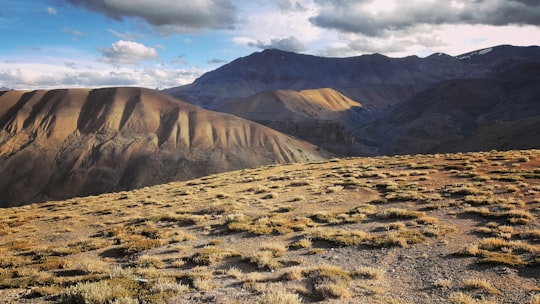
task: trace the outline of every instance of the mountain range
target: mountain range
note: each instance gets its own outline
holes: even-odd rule
[[[192,84],[167,90],[166,92],[207,108],[230,113],[253,120],[318,145],[340,155],[373,155],[467,151],[538,147],[534,128],[537,122],[540,88],[537,84],[540,73],[540,46],[522,47],[502,45],[455,56],[438,53],[424,58],[413,56],[402,58],[391,58],[378,54],[346,58],[326,58],[274,50],[266,50],[234,61],[202,76]],[[332,107],[330,95],[347,99],[352,106],[342,108],[332,117],[319,114]],[[280,115],[264,109],[294,103],[296,116]],[[332,89],[334,94],[325,94]]]
[[[318,161],[337,156],[361,156],[539,148],[540,138],[540,46],[520,47],[504,45],[455,56],[436,54],[426,57],[389,58],[378,54],[346,58],[326,58],[274,50],[265,50],[236,60],[202,76],[191,84],[162,91],[138,88],[72,89],[0,92],[0,206],[5,207],[43,201],[132,189],[221,172],[271,164]]]

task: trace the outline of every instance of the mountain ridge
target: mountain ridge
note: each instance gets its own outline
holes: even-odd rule
[[[315,89],[327,87],[332,88],[352,99],[363,104],[366,108],[376,112],[380,112],[411,97],[422,90],[440,81],[457,78],[484,78],[493,76],[505,69],[527,62],[540,62],[540,46],[519,47],[502,45],[491,48],[493,51],[480,57],[486,60],[461,60],[453,56],[436,54],[423,58],[412,56],[400,58],[392,58],[377,54],[363,55],[354,57],[338,58],[320,57],[277,50],[273,49],[255,53],[248,56],[239,58],[213,71],[206,73],[189,85],[165,90],[169,94],[180,97],[189,102],[220,111],[220,103],[231,98],[245,97],[265,90],[294,90]],[[492,60],[496,55],[498,60]]]
[[[268,164],[320,160],[332,155],[314,146],[252,122],[227,114],[211,112],[149,89],[135,88],[106,88],[102,89],[71,89],[44,91],[9,91],[0,95],[0,171],[4,173],[0,178],[0,196],[3,206],[15,204],[85,195],[136,188],[176,180],[182,180],[214,173]]]

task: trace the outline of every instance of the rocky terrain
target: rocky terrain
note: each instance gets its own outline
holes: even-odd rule
[[[282,134],[271,129],[231,115],[211,112],[149,89],[133,88],[108,88],[104,89],[79,89],[40,91],[9,91],[0,93],[0,191],[0,206],[4,207],[51,199],[58,199],[138,188],[178,180],[183,180],[215,173],[269,164],[322,160],[330,155],[317,147]]]
[[[322,162],[260,167],[134,190],[4,209],[0,215],[0,297],[3,303],[404,303],[439,303],[462,304],[515,303],[538,304],[540,300],[540,150],[338,159]]]
[[[382,154],[432,153],[443,152],[500,150],[537,148],[540,142],[540,132],[537,128],[540,124],[540,64],[518,65],[490,79],[461,79],[444,81],[416,95],[410,100],[401,104],[369,123],[361,127],[354,133],[359,142],[369,145]]]
[[[234,61],[202,76],[191,85],[170,89],[165,92],[202,106],[257,121],[280,131],[321,146],[340,155],[377,155],[466,151],[483,151],[493,149],[513,149],[538,148],[538,106],[540,66],[540,48],[536,46],[528,47],[498,46],[453,57],[445,54],[434,54],[425,58],[414,57],[390,58],[378,54],[347,58],[325,58],[272,50],[266,50]],[[340,109],[333,108],[337,98],[343,102]]]
[[[352,133],[363,121],[366,114],[363,106],[331,88],[319,89],[296,91],[286,90],[266,91],[243,98],[228,100],[222,104],[221,111],[263,124],[281,132],[297,137],[340,155],[352,155],[367,154],[367,148],[363,151],[360,145],[355,144],[356,139]]]

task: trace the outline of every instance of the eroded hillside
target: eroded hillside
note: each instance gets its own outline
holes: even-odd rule
[[[107,88],[103,89],[79,89],[40,91],[8,91],[0,94],[0,188],[0,207],[10,206],[51,199],[58,199],[130,189],[177,180],[184,180],[214,173],[276,163],[300,162],[325,159],[329,154],[312,145],[295,139],[263,126],[230,115],[208,111],[152,90],[139,88]]]

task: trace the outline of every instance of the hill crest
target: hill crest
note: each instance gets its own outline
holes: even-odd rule
[[[18,91],[5,92],[0,97],[0,171],[4,172],[0,178],[0,198],[5,206],[18,203],[101,193],[202,176],[207,174],[267,164],[319,160],[331,155],[314,146],[284,135],[274,130],[231,115],[208,111],[152,90],[139,88],[107,88],[94,90],[78,89],[24,92]]]

